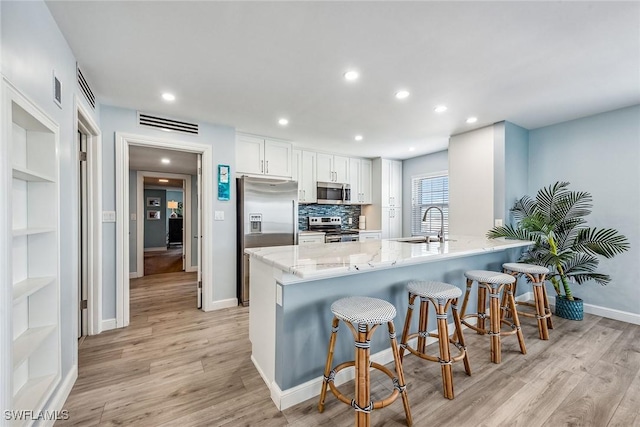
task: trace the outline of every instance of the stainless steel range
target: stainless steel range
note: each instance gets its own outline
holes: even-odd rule
[[[348,242],[359,241],[359,232],[356,230],[342,230],[342,221],[341,217],[308,217],[309,223],[309,230],[314,231],[325,232],[325,243]]]

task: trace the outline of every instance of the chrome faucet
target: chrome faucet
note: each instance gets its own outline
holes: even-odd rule
[[[436,206],[430,206],[425,212],[423,218],[422,217],[422,222],[426,222],[428,214],[431,209],[435,209],[439,211],[441,215],[441,227],[439,232],[437,236],[438,240],[441,244],[445,242],[444,227],[444,215],[442,209]]]

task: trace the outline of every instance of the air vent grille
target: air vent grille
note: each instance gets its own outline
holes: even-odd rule
[[[96,102],[95,96],[90,88],[79,67],[76,62],[77,74],[77,78],[78,84],[85,98],[92,108],[95,110],[95,106]]]
[[[138,112],[138,121],[139,125],[170,131],[174,131],[184,133],[195,135],[199,135],[199,125],[197,124],[160,117]]]

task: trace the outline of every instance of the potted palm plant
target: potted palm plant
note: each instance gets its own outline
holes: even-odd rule
[[[582,284],[591,280],[606,286],[611,280],[610,276],[597,271],[600,256],[610,258],[629,249],[628,239],[611,228],[593,228],[586,225],[585,217],[591,213],[592,197],[589,192],[568,190],[569,182],[557,182],[547,187],[540,189],[534,199],[526,195],[517,201],[511,211],[517,224],[495,227],[486,234],[490,238],[503,237],[534,241],[534,243],[521,257],[520,262],[546,266],[550,271],[546,278],[553,286],[556,292],[556,315],[575,320],[582,320],[583,316],[582,300],[574,296],[571,287],[571,283]]]

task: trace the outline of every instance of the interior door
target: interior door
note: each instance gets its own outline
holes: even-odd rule
[[[88,311],[87,307],[88,293],[88,208],[87,199],[88,201],[87,183],[87,136],[78,130],[78,139],[79,161],[78,192],[79,196],[78,203],[79,226],[78,241],[79,246],[78,255],[78,261],[79,265],[78,272],[78,305],[79,309],[78,316],[78,338],[87,335],[88,321]]]
[[[197,232],[194,236],[197,240],[197,307],[202,308],[202,247],[202,171],[202,163],[201,154],[198,154],[197,159],[197,179],[195,184],[197,189],[196,205],[197,215]]]

